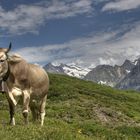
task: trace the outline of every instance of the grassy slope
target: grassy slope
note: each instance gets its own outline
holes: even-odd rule
[[[13,127],[7,124],[9,117],[7,101],[5,101],[5,96],[1,95],[0,97],[3,102],[0,102],[0,140],[4,139],[7,140],[11,139],[16,140],[21,139],[36,139],[47,140],[45,139],[54,140],[82,140],[111,139],[140,139],[140,94],[133,91],[121,91],[110,88],[111,87],[102,86],[89,82],[66,76],[58,75],[54,75],[50,75],[50,82],[51,84],[47,102],[46,111],[47,113],[44,126],[41,128],[38,123],[34,124],[31,120],[29,126],[24,126],[20,109],[18,107],[17,110],[16,119],[17,125]]]

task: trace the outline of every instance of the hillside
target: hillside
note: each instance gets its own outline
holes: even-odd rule
[[[1,102],[0,103],[0,140],[10,140],[25,140],[30,139],[43,140],[92,140],[97,139],[102,140],[107,139],[111,140],[128,139],[140,139],[140,94],[133,91],[126,91],[116,90],[109,87],[100,85],[75,78],[63,75],[49,74],[51,84],[47,101],[45,123],[42,129],[38,123],[33,124],[31,120],[29,126],[24,126],[23,123],[21,109],[17,107],[16,119],[17,125],[13,127],[8,125],[7,123],[9,119],[8,114],[8,108],[7,102],[5,99],[5,95],[0,95]]]

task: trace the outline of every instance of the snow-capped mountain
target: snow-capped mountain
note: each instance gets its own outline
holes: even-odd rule
[[[100,84],[104,84],[109,86],[114,87],[116,84],[117,83],[123,78],[125,77],[127,73],[125,69],[124,69],[120,66],[115,65],[117,66],[104,65],[100,65],[98,66],[88,73],[85,77],[85,79],[91,81],[96,82]]]
[[[100,65],[96,67],[86,75],[84,79],[95,82],[113,87],[121,81],[134,67],[135,66],[134,63],[130,62],[132,61],[126,60],[125,61],[121,66],[115,65],[116,66],[104,65]]]
[[[51,73],[61,74],[65,74],[64,69],[63,71],[64,64],[56,65],[52,63],[49,63],[43,67],[45,70]]]
[[[119,82],[116,86],[116,88],[125,89],[130,89],[139,90],[140,92],[140,59],[137,59],[135,62],[135,66],[134,67],[128,75],[126,75],[126,77]]]
[[[46,65],[45,64],[44,69],[51,73],[63,74],[79,78],[84,78],[84,76],[92,69],[84,68],[83,68],[79,66],[75,66],[77,65],[73,63],[71,64],[66,64],[68,65],[64,64],[57,64],[57,65],[53,63],[50,63]]]
[[[76,77],[79,78],[84,78],[84,76],[91,70],[87,68],[83,68],[79,66],[73,65],[75,64],[69,64],[71,65],[66,65],[63,67],[64,73],[70,76]]]

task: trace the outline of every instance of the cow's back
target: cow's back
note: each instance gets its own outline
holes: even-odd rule
[[[49,86],[49,79],[47,74],[45,70],[42,68],[36,65],[30,64],[29,65],[29,74],[28,78],[30,85],[31,91],[32,89],[33,94],[38,95],[39,93],[39,96],[42,92],[42,94],[46,94],[48,90]]]

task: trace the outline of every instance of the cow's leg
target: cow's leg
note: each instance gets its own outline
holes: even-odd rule
[[[6,95],[9,105],[10,121],[10,124],[13,125],[15,125],[15,120],[14,116],[15,112],[15,108],[17,103],[12,94],[12,92],[7,92]]]
[[[11,101],[11,104],[12,102],[13,106],[16,106],[17,105],[17,101],[15,99],[13,93],[15,92],[9,92],[9,97]]]
[[[15,87],[13,87],[12,90],[10,90],[7,94],[6,93],[9,104],[10,114],[10,123],[11,125],[15,125],[15,121],[14,116],[15,112],[15,108],[17,104],[17,102],[14,97],[22,95],[22,91],[19,89]]]
[[[25,120],[25,124],[28,124],[28,116],[29,108],[30,96],[29,92],[26,90],[24,90],[23,93],[23,115]]]
[[[41,122],[41,126],[43,126],[45,114],[45,109],[46,103],[47,95],[42,99],[40,107],[40,114]]]
[[[12,106],[16,106],[17,104],[17,102],[15,98],[13,97],[21,96],[22,94],[22,92],[19,88],[13,87],[11,91],[8,92],[8,98],[12,101],[10,102],[14,105]]]
[[[11,125],[15,125],[15,120],[14,116],[15,112],[15,106],[13,106],[13,104],[9,101],[8,100],[9,104],[9,107],[10,111],[9,109],[10,117],[10,123]]]
[[[36,111],[35,107],[31,106],[30,107],[32,113],[32,117],[33,121],[36,121],[37,120]]]
[[[36,100],[32,100],[31,102],[30,100],[30,107],[32,114],[33,121],[36,121],[38,119],[37,112],[38,111],[37,102]]]
[[[10,102],[9,106],[10,110],[10,123],[11,125],[15,125],[15,120],[14,116],[15,112],[15,106],[13,106]]]

